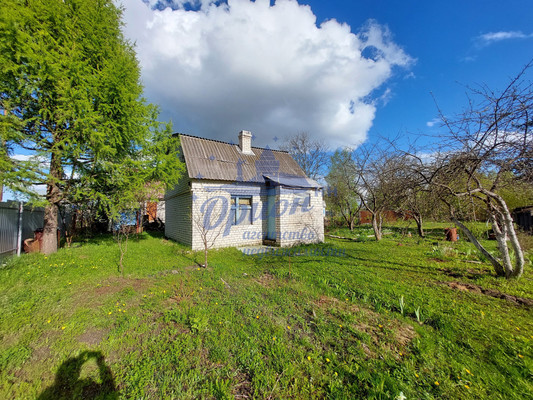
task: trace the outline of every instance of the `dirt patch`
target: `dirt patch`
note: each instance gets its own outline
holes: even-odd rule
[[[95,287],[88,287],[84,290],[78,293],[75,302],[88,306],[99,306],[103,305],[107,297],[120,292],[126,288],[131,288],[137,292],[143,292],[151,286],[153,285],[154,281],[148,278],[142,279],[138,279],[115,277],[111,277],[102,282]]]
[[[85,343],[91,345],[96,345],[100,343],[107,335],[108,334],[108,330],[103,329],[89,328],[89,329],[77,338],[80,343]]]
[[[417,335],[414,329],[411,325],[403,324],[399,324],[394,328],[395,336],[395,341],[401,346],[407,346]]]
[[[367,344],[362,341],[359,342],[361,347],[367,358],[375,358],[384,350],[396,354],[403,351],[417,335],[413,327],[407,323],[387,317],[372,310],[350,303],[346,303],[333,297],[322,296],[313,304],[326,310],[336,308],[346,310],[353,314],[358,314],[357,320],[348,325],[353,329],[369,336],[370,342]]]
[[[506,300],[517,305],[522,305],[528,307],[533,307],[533,300],[531,299],[523,298],[503,293],[493,289],[485,289],[473,284],[460,282],[455,282],[438,282],[438,284],[448,287],[455,290],[465,291],[482,294],[492,297]]]
[[[42,346],[37,348],[32,351],[31,360],[37,362],[42,361],[50,357],[51,353],[51,351],[50,347],[46,346]]]
[[[317,306],[322,307],[332,305],[336,305],[340,302],[339,301],[337,298],[325,296],[321,296],[315,303]]]
[[[267,272],[268,273],[265,273],[259,277],[254,279],[254,281],[260,285],[265,287],[269,287],[273,286],[277,278],[273,275]]]
[[[15,332],[17,333],[12,333],[1,335],[0,336],[0,348],[8,348],[15,345],[19,340],[20,336],[21,336],[19,332]]]
[[[62,335],[62,331],[58,329],[49,329],[51,330],[44,331],[41,335],[37,343],[40,344],[45,344],[47,345],[55,343],[58,338]]]
[[[236,376],[232,379],[237,383],[233,385],[232,395],[236,398],[253,398],[253,390],[252,381],[251,377],[247,374],[243,372],[238,372]]]

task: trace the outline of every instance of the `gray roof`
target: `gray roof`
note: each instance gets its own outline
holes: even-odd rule
[[[305,178],[306,185],[301,187],[321,187],[317,183],[308,178],[293,158],[287,152],[264,148],[252,147],[253,155],[246,155],[241,152],[238,144],[229,143],[187,135],[181,134],[179,136],[188,173],[189,178],[238,182],[265,182],[265,175],[270,180],[279,184],[284,184],[274,177],[292,178],[296,181],[300,178]]]

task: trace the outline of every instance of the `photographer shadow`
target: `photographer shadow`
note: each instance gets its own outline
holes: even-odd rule
[[[57,371],[54,384],[43,391],[37,400],[80,399],[118,399],[118,392],[117,392],[111,370],[105,363],[104,357],[102,353],[98,351],[85,351],[76,357],[70,358],[61,364]],[[80,378],[81,371],[84,364],[93,359],[96,361],[100,380],[100,383],[90,378]]]

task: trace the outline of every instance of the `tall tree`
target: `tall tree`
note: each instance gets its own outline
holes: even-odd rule
[[[153,180],[171,183],[178,179],[181,169],[176,155],[177,141],[171,138],[169,128],[162,130],[157,121],[157,110],[142,99],[142,87],[139,82],[140,71],[133,47],[123,36],[121,29],[121,11],[112,0],[4,0],[0,17],[0,108],[6,111],[0,118],[0,134],[5,146],[0,152],[1,183],[11,188],[32,194],[31,185],[42,184],[46,185],[44,231],[42,252],[51,253],[57,250],[56,238],[58,206],[64,200],[93,201],[108,211],[119,208],[120,202],[131,197],[128,193],[143,187],[142,182]],[[17,160],[8,155],[21,149],[32,157]]]
[[[307,132],[300,132],[295,135],[290,137],[281,147],[282,150],[288,151],[309,178],[314,179],[321,177],[325,173],[325,169],[330,158],[328,154],[329,148],[324,140],[313,140]]]
[[[533,175],[532,160],[533,136],[530,131],[533,111],[533,85],[526,75],[530,71],[531,63],[499,93],[484,86],[472,90],[468,108],[462,113],[452,118],[447,117],[441,112],[441,117],[448,132],[445,143],[446,147],[434,157],[434,161],[428,165],[421,164],[420,170],[426,181],[439,190],[442,199],[449,207],[452,221],[456,223],[479,250],[492,264],[497,275],[508,277],[521,277],[525,262],[523,252],[517,236],[508,204],[504,197],[506,188],[522,185],[531,185]],[[497,242],[499,255],[495,256],[489,252],[461,220],[462,211],[458,206],[458,199],[467,199],[482,206],[492,226]]]

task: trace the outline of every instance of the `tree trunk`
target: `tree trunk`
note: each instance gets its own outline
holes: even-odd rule
[[[498,211],[499,211],[501,218],[504,232],[506,237],[510,242],[515,254],[515,264],[509,277],[513,277],[518,278],[522,275],[525,262],[524,255],[515,230],[513,220],[506,203],[502,197],[495,193],[485,190],[481,190],[482,193],[498,202],[499,207]],[[506,247],[507,249],[507,243],[505,243]]]
[[[60,161],[54,153],[52,153],[50,161],[50,168],[49,172],[50,178],[48,178],[46,199],[48,204],[45,207],[42,244],[41,248],[41,252],[45,254],[49,254],[57,252],[58,245],[57,240],[58,218],[58,206],[60,199],[60,190],[57,183],[61,176],[61,168]]]
[[[490,261],[493,266],[495,271],[498,276],[505,276],[505,272],[503,267],[498,260],[489,253],[481,244],[468,228],[453,216],[452,215],[451,219],[465,234],[468,238],[481,253]]]
[[[380,214],[372,213],[372,226],[373,228],[376,241],[380,241],[382,239],[381,224],[381,218]]]
[[[49,204],[45,206],[44,217],[44,223],[42,241],[41,252],[44,254],[49,254],[57,252],[57,239],[58,217],[58,209],[56,204]]]
[[[520,244],[514,228],[512,217],[507,206],[505,202],[502,198],[498,196],[499,197],[498,201],[502,210],[502,218],[506,233],[506,238],[508,238],[514,251],[515,259],[515,263],[514,267],[510,276],[513,277],[518,278],[522,275],[524,267],[525,261],[523,251]]]
[[[425,233],[423,229],[422,220],[422,216],[414,213],[413,215],[413,219],[414,219],[417,225],[417,227],[418,235],[422,238],[426,237],[425,236]]]
[[[505,227],[500,228],[498,221],[497,216],[491,213],[490,217],[493,231],[494,231],[497,242],[497,246],[499,251],[501,255],[502,261],[501,263],[504,269],[505,277],[508,278],[512,275],[513,268],[507,244],[507,236]]]
[[[349,227],[350,231],[353,231],[354,229],[354,221],[355,219],[353,215],[350,220]]]

